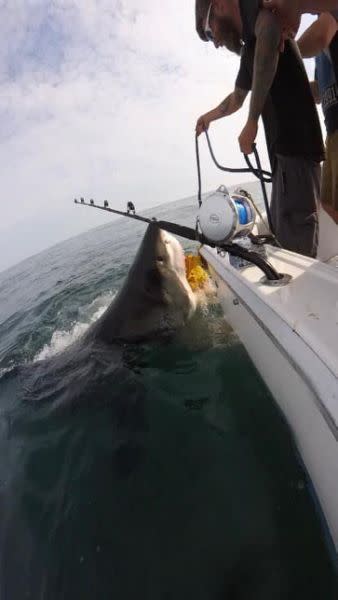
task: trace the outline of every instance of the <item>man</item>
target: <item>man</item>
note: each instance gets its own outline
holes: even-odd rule
[[[304,58],[316,57],[316,80],[313,84],[319,102],[321,101],[327,130],[326,151],[326,159],[323,166],[322,174],[320,224],[319,255],[322,260],[326,260],[338,253],[338,122],[338,39],[336,14],[321,13],[317,21],[312,24],[304,33],[298,41],[298,45],[301,53]]]
[[[242,34],[246,41],[241,54],[241,63],[234,90],[219,106],[198,119],[196,127],[197,134],[208,128],[211,121],[230,115],[241,107],[249,91],[259,82],[264,90],[261,97],[258,90],[258,99],[263,102],[262,113],[273,176],[271,211],[272,220],[277,238],[285,248],[314,257],[316,255],[318,228],[317,206],[319,198],[320,164],[324,157],[324,152],[319,121],[304,67],[294,42],[286,41],[285,50],[281,55],[277,52],[276,76],[273,76],[271,88],[265,94],[267,86],[264,82],[264,72],[257,68],[257,51],[261,52],[264,58],[272,38],[274,51],[278,46],[280,32],[277,28],[270,34],[255,28],[256,11],[252,10],[254,0],[240,0]],[[221,33],[226,30],[226,20],[219,19],[212,11],[213,3],[204,15],[202,8],[204,0],[196,0],[196,28],[201,38],[205,40],[214,36],[214,45],[218,47],[227,43],[227,36]],[[272,72],[269,68],[271,57],[267,56],[266,60],[269,79]],[[262,34],[262,39],[256,41],[255,32]],[[231,27],[236,28],[235,21],[231,21]]]
[[[196,22],[197,30],[201,38],[205,40],[212,40],[216,48],[225,45],[232,51],[234,46],[229,44],[229,36],[233,40],[237,37],[237,47],[249,43],[252,39],[257,39],[257,43],[254,58],[254,70],[251,99],[248,118],[244,128],[239,137],[239,143],[241,151],[246,154],[250,154],[257,135],[259,117],[261,116],[267,96],[274,79],[279,59],[279,49],[282,32],[282,28],[277,16],[268,10],[260,10],[260,0],[214,0],[210,3],[206,0],[196,0]]]

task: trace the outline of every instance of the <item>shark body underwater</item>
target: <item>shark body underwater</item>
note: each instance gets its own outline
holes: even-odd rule
[[[77,499],[76,510],[70,515],[64,507],[63,497],[74,503],[79,494],[75,483],[80,477],[80,498],[88,490],[102,483],[106,489],[97,495],[98,502],[107,495],[106,486],[127,479],[144,467],[150,439],[148,413],[157,398],[157,392],[152,396],[143,375],[145,343],[169,338],[186,325],[195,313],[198,304],[186,277],[184,252],[180,242],[151,222],[147,229],[121,289],[103,314],[82,336],[60,353],[48,358],[19,366],[3,384],[4,396],[8,387],[8,406],[12,443],[24,448],[21,460],[12,468],[10,484],[0,494],[0,595],[7,598],[36,597],[60,598],[71,597],[60,591],[62,569],[66,568],[61,557],[47,569],[45,557],[47,552],[39,536],[42,512],[48,520],[48,539],[54,553],[58,545],[56,540],[76,536],[78,511],[87,504]],[[15,574],[27,555],[31,559],[21,580]],[[53,482],[48,498],[37,490],[45,488],[45,480]],[[31,491],[37,508],[27,515]],[[69,475],[73,459],[74,443],[77,447],[75,470]],[[105,464],[106,475],[101,479],[96,475]],[[13,412],[11,406],[13,396],[18,408]],[[57,465],[64,471],[66,480],[60,476]],[[82,522],[95,517],[95,509]],[[88,484],[88,478],[93,478],[95,485]]]
[[[159,228],[156,224],[150,223],[121,288],[101,317],[77,340],[63,351],[51,357],[20,368],[20,375],[23,400],[48,401],[56,397],[58,406],[83,402],[94,388],[104,386],[111,378],[130,381],[131,372],[138,373],[138,348],[143,344],[168,340],[184,329],[197,311],[197,299],[187,280],[185,266],[185,258],[182,246],[175,237]]]

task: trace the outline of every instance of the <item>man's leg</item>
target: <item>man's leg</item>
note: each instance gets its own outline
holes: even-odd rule
[[[288,157],[277,155],[276,164],[273,175],[273,183],[271,205],[271,216],[276,236],[283,247],[298,253],[314,257],[316,256],[318,239],[318,211],[320,188],[320,165],[312,160],[295,157]]]

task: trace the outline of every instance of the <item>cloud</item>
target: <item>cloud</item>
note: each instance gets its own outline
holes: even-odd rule
[[[221,49],[217,53],[211,44],[202,44],[195,33],[193,3],[173,0],[165,5],[155,0],[8,0],[0,2],[2,14],[0,44],[0,159],[2,167],[2,195],[0,229],[0,269],[55,242],[111,219],[106,214],[74,207],[73,197],[83,195],[99,200],[107,199],[118,208],[124,207],[130,198],[139,209],[193,194],[197,186],[194,147],[194,128],[197,117],[214,106],[232,91],[239,60]],[[237,146],[237,137],[245,120],[245,109],[238,114],[212,126],[211,133],[220,162],[242,167],[243,162]],[[237,182],[241,176],[224,176],[213,167],[203,146],[201,154],[204,189]],[[266,165],[267,159],[261,131],[259,148]]]

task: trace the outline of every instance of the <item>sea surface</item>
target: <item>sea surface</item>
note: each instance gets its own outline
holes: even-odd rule
[[[144,233],[145,225],[121,218],[47,250],[0,274],[0,600],[95,600],[280,600],[337,600],[336,577],[325,528],[309,482],[295,450],[292,437],[273,400],[237,337],[225,324],[218,304],[205,307],[192,338],[115,348],[103,347],[87,355],[78,352],[83,334],[104,311],[121,286]],[[194,226],[196,201],[189,199],[147,211],[151,215]]]

